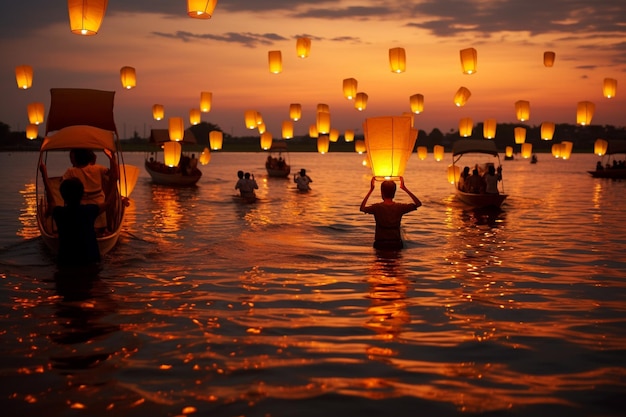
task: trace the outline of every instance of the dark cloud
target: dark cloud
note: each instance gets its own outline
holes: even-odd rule
[[[152,34],[161,37],[172,39],[177,39],[186,42],[197,40],[208,40],[222,42],[239,44],[242,46],[252,48],[259,45],[270,45],[277,41],[288,40],[286,38],[274,33],[259,34],[253,33],[237,33],[231,32],[219,35],[213,34],[199,34],[183,31],[178,31],[174,33],[152,32]]]

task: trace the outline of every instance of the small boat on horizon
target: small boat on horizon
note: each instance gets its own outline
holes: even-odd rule
[[[282,156],[283,152],[287,153],[287,145],[285,141],[280,141],[274,140],[269,150],[269,154],[266,161],[265,166],[269,177],[280,177],[285,178],[289,176],[290,172],[290,166],[287,160]]]
[[[626,140],[608,140],[607,149],[601,160],[599,160],[596,166],[596,169],[588,172],[592,177],[597,178],[622,179],[626,179]],[[616,159],[615,155],[624,155],[625,159],[620,160]]]

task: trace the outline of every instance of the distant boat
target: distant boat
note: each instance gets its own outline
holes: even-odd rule
[[[285,141],[273,141],[269,150],[269,154],[265,166],[269,177],[287,177],[290,173],[290,166],[287,160],[283,156],[283,152],[287,154],[287,145]]]
[[[188,173],[184,166],[170,167],[166,165],[160,160],[159,156],[163,143],[169,141],[169,133],[167,129],[152,129],[149,141],[155,147],[155,151],[150,154],[155,154],[156,158],[147,155],[144,165],[146,170],[151,177],[153,183],[162,185],[179,186],[191,186],[196,184],[202,176],[202,172],[198,168]],[[181,145],[183,147],[187,144],[196,144],[196,139],[191,131],[186,130]],[[181,152],[185,152],[183,148]],[[185,156],[181,154],[181,158]]]
[[[606,153],[598,163],[596,170],[588,171],[591,176],[595,178],[626,179],[626,144],[626,140],[609,140]],[[623,155],[625,159],[620,160],[616,159],[616,155]]]

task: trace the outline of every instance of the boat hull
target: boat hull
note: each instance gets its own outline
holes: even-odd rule
[[[601,170],[591,171],[587,171],[592,177],[597,178],[621,179],[626,179],[626,169],[614,168]]]
[[[266,168],[269,177],[285,177],[289,176],[290,172],[290,166],[287,165],[285,168],[281,169]]]
[[[168,173],[162,172],[155,170],[150,167],[148,162],[146,160],[145,168],[148,173],[151,177],[153,183],[161,185],[180,186],[192,186],[196,184],[202,176],[201,172],[196,175],[183,175],[179,172],[175,173]]]
[[[474,208],[500,208],[502,204],[509,195],[503,194],[478,194],[468,193],[458,190],[457,190],[455,198],[465,204]]]

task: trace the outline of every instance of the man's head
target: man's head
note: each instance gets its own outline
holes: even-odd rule
[[[73,177],[65,180],[61,183],[60,188],[60,193],[66,205],[79,205],[83,196],[84,192],[84,187],[82,183],[78,178]]]
[[[396,189],[396,185],[394,181],[388,180],[386,180],[382,182],[381,187],[381,194],[383,199],[387,199],[388,198],[393,199],[395,195]]]

